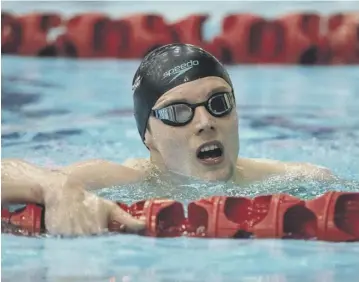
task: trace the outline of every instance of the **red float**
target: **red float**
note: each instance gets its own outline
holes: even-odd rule
[[[327,18],[327,27],[328,31],[327,34],[329,34],[339,28],[346,24],[351,23],[357,23],[359,20],[359,13],[357,12],[353,12],[351,13],[339,13],[331,15]]]
[[[162,17],[157,15],[137,15],[115,20],[110,18],[103,14],[90,13],[75,16],[68,21],[66,25],[67,29],[66,33],[59,38],[56,42],[57,49],[62,50],[60,53],[65,55],[69,52],[63,51],[70,46],[74,46],[77,57],[82,58],[140,58],[153,49],[164,44],[168,44],[172,42],[172,38],[170,30]]]
[[[58,37],[55,44],[59,56],[69,56],[83,58],[101,58],[110,57],[107,51],[109,47],[108,36],[111,28],[112,20],[104,14],[94,13],[87,13],[74,16],[66,22],[66,32]]]
[[[257,238],[294,238],[307,239],[313,236],[308,230],[303,230],[305,221],[309,212],[305,208],[305,202],[289,195],[281,194],[276,195],[260,196],[253,199],[238,197],[213,197],[209,199],[200,200],[189,205],[189,224],[203,232],[199,236],[218,238],[224,237],[233,238],[248,238],[252,237]],[[291,220],[296,216],[295,225]]]
[[[259,16],[255,15],[247,14],[240,15],[229,15],[224,18],[222,24],[222,33],[218,36],[213,39],[213,44],[223,53],[227,54],[226,56],[232,64],[251,63],[251,59],[248,54],[248,43],[247,39],[249,38],[248,31],[250,26],[255,23],[261,23],[265,20]]]
[[[200,14],[198,15],[191,15],[174,23],[170,25],[171,30],[174,43],[175,42],[179,42],[191,44],[204,48],[206,44],[203,40],[203,31],[202,33],[203,26],[209,16],[208,14]]]
[[[186,229],[186,220],[183,207],[181,203],[172,200],[162,199],[156,199],[152,200],[146,200],[140,201],[131,205],[132,206],[127,206],[119,202],[118,205],[133,216],[139,219],[142,219],[146,221],[146,230],[144,234],[147,236],[160,237],[174,237],[181,236]],[[110,224],[109,229],[111,232],[113,229],[111,225]]]
[[[315,199],[306,202],[306,207],[316,215],[316,235],[317,239],[327,241],[359,241],[359,193],[341,192],[329,192],[324,195]]]
[[[293,25],[289,25],[286,21],[276,20],[267,20],[255,15],[244,14],[242,15],[231,15],[226,17],[223,23],[223,34],[214,39],[214,43],[220,48],[227,48],[232,55],[234,63],[253,64],[293,64],[302,63],[303,59],[308,60],[306,53],[311,51],[312,45],[309,39],[304,35]]]
[[[5,40],[2,44],[4,48],[3,53],[18,54],[18,55],[35,56],[38,54],[49,45],[48,36],[49,31],[53,28],[58,27],[62,24],[62,20],[59,15],[47,13],[41,14],[36,13],[15,17],[5,13],[1,15],[4,20],[2,27],[2,31],[5,34],[1,38]]]
[[[1,18],[1,45],[2,53],[5,54],[17,54],[22,40],[22,30],[20,22],[16,19],[16,17],[9,13],[3,12],[2,11]]]
[[[176,237],[181,236],[215,238],[257,238],[300,239],[304,240],[313,239],[336,242],[350,242],[359,241],[359,193],[339,192],[329,192],[315,199],[305,201],[289,195],[281,194],[260,196],[253,198],[216,196],[192,202],[188,206],[188,218],[185,218],[184,209],[181,203],[172,200],[162,199],[153,199],[140,201],[128,206],[122,203],[118,205],[136,218],[145,220],[146,226],[143,235],[154,237]],[[15,212],[11,213],[6,209],[2,209],[2,222],[16,226],[20,231],[16,232],[10,228],[3,229],[2,233],[11,233],[25,235],[36,235],[45,232],[44,219],[45,209],[38,205],[29,204],[24,208]],[[115,230],[115,225],[109,222],[109,231]]]
[[[310,40],[313,44],[317,44],[320,42],[323,35],[321,32],[321,21],[322,19],[320,15],[315,13],[294,13],[292,14],[288,14],[278,18],[278,20],[284,24],[290,29],[299,32]]]
[[[20,235],[33,236],[38,235],[45,232],[45,222],[44,224],[45,216],[45,209],[41,205],[31,204],[27,204],[26,206],[17,210],[13,212],[10,212],[6,209],[2,208],[1,212],[1,216],[2,224],[6,224],[5,228],[2,228],[2,233],[11,233],[16,232],[16,235]]]
[[[208,14],[194,14],[196,15],[191,15],[174,23],[169,26],[172,34],[173,42],[178,42],[190,44],[198,46],[211,53],[223,61],[221,57],[224,57],[220,53],[216,45],[212,42],[208,42],[203,39],[203,27],[209,16]]]
[[[117,19],[111,18],[107,15],[98,13],[87,13],[76,15],[64,23],[59,15],[55,13],[34,13],[17,16],[2,11],[2,53],[29,56],[50,56],[82,58],[114,58],[139,59],[156,47],[176,42],[190,43],[201,47],[214,55],[225,64],[304,64],[308,65],[319,64],[359,64],[359,16],[357,12],[334,14],[326,17],[315,13],[292,13],[270,20],[254,14],[230,14],[223,19],[222,33],[209,42],[204,40],[202,31],[203,25],[208,18],[208,14],[194,14],[169,25],[161,15],[153,14],[139,14]],[[52,33],[53,28],[63,28]],[[57,37],[50,40],[53,35]]]
[[[342,24],[337,26],[327,35],[327,39],[329,48],[330,56],[330,64],[336,65],[345,64],[359,64],[359,19],[356,21],[349,19]]]
[[[286,26],[288,30],[295,34],[295,33],[300,34],[309,40],[309,45],[300,54],[299,63],[304,64],[328,64],[328,43],[326,39],[325,32],[323,32],[323,22],[326,19],[315,13],[294,13],[277,18],[281,23]]]
[[[125,47],[123,46],[119,55],[120,58],[127,58],[134,59],[143,57],[152,50],[160,46],[173,43],[172,33],[168,25],[161,15],[151,14],[140,14],[119,19],[115,21],[117,25],[115,32],[126,29],[128,30],[128,41]]]

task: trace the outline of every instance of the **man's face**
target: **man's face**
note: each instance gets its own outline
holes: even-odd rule
[[[149,119],[150,131],[146,133],[151,135],[152,145],[151,154],[156,154],[162,161],[166,168],[179,174],[193,177],[209,181],[225,181],[230,180],[234,173],[239,149],[238,122],[238,118],[235,106],[234,104],[232,111],[227,115],[220,117],[216,117],[210,114],[204,106],[195,107],[193,119],[187,124],[183,126],[173,126],[165,124],[159,119],[152,117]],[[207,77],[180,85],[170,90],[160,97],[153,109],[160,109],[175,103],[184,102],[190,104],[204,102],[217,93],[232,92],[230,85],[222,79],[217,77]]]

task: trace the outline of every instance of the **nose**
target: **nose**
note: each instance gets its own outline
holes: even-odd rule
[[[216,128],[214,119],[203,106],[201,106],[197,108],[196,107],[194,119],[195,123],[195,130],[197,135],[203,134],[206,133],[215,132]]]

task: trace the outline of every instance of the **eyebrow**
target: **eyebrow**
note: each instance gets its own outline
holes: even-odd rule
[[[206,94],[205,99],[206,100],[211,96],[217,93],[222,92],[232,92],[232,91],[229,87],[225,86],[219,86],[214,88]],[[178,103],[187,103],[192,104],[185,98],[179,98],[173,100],[164,102],[164,104],[160,107],[162,108],[167,107],[170,105]]]
[[[208,98],[214,94],[215,94],[219,92],[232,92],[232,90],[226,86],[219,86],[212,89],[212,90],[207,93],[206,98]]]

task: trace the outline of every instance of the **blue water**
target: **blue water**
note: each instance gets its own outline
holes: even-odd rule
[[[359,260],[359,244],[269,240],[209,240],[179,238],[175,239],[159,239],[125,235],[70,239],[42,238],[22,238],[2,234],[2,278],[6,281],[54,281],[62,277],[68,281],[112,281],[146,281],[346,281],[357,281]],[[2,57],[2,158],[9,157],[21,158],[40,165],[55,167],[90,158],[101,158],[121,162],[128,158],[147,157],[147,151],[138,136],[132,113],[131,83],[133,74],[138,65],[139,61],[82,61]],[[241,155],[248,157],[273,158],[282,160],[311,162],[328,167],[337,175],[354,183],[359,180],[359,67],[309,68],[274,66],[239,66],[229,68],[235,87],[240,118]],[[351,185],[339,187],[324,187],[317,183],[296,187],[288,183],[289,189],[272,187],[265,190],[257,189],[244,193],[251,196],[265,193],[285,192],[304,197],[314,197],[328,190],[337,189],[348,191],[359,191],[358,187]],[[104,189],[98,193],[108,198],[130,202],[155,195],[149,191],[137,187],[130,191]],[[218,190],[200,189],[172,195],[184,201],[213,194]]]

